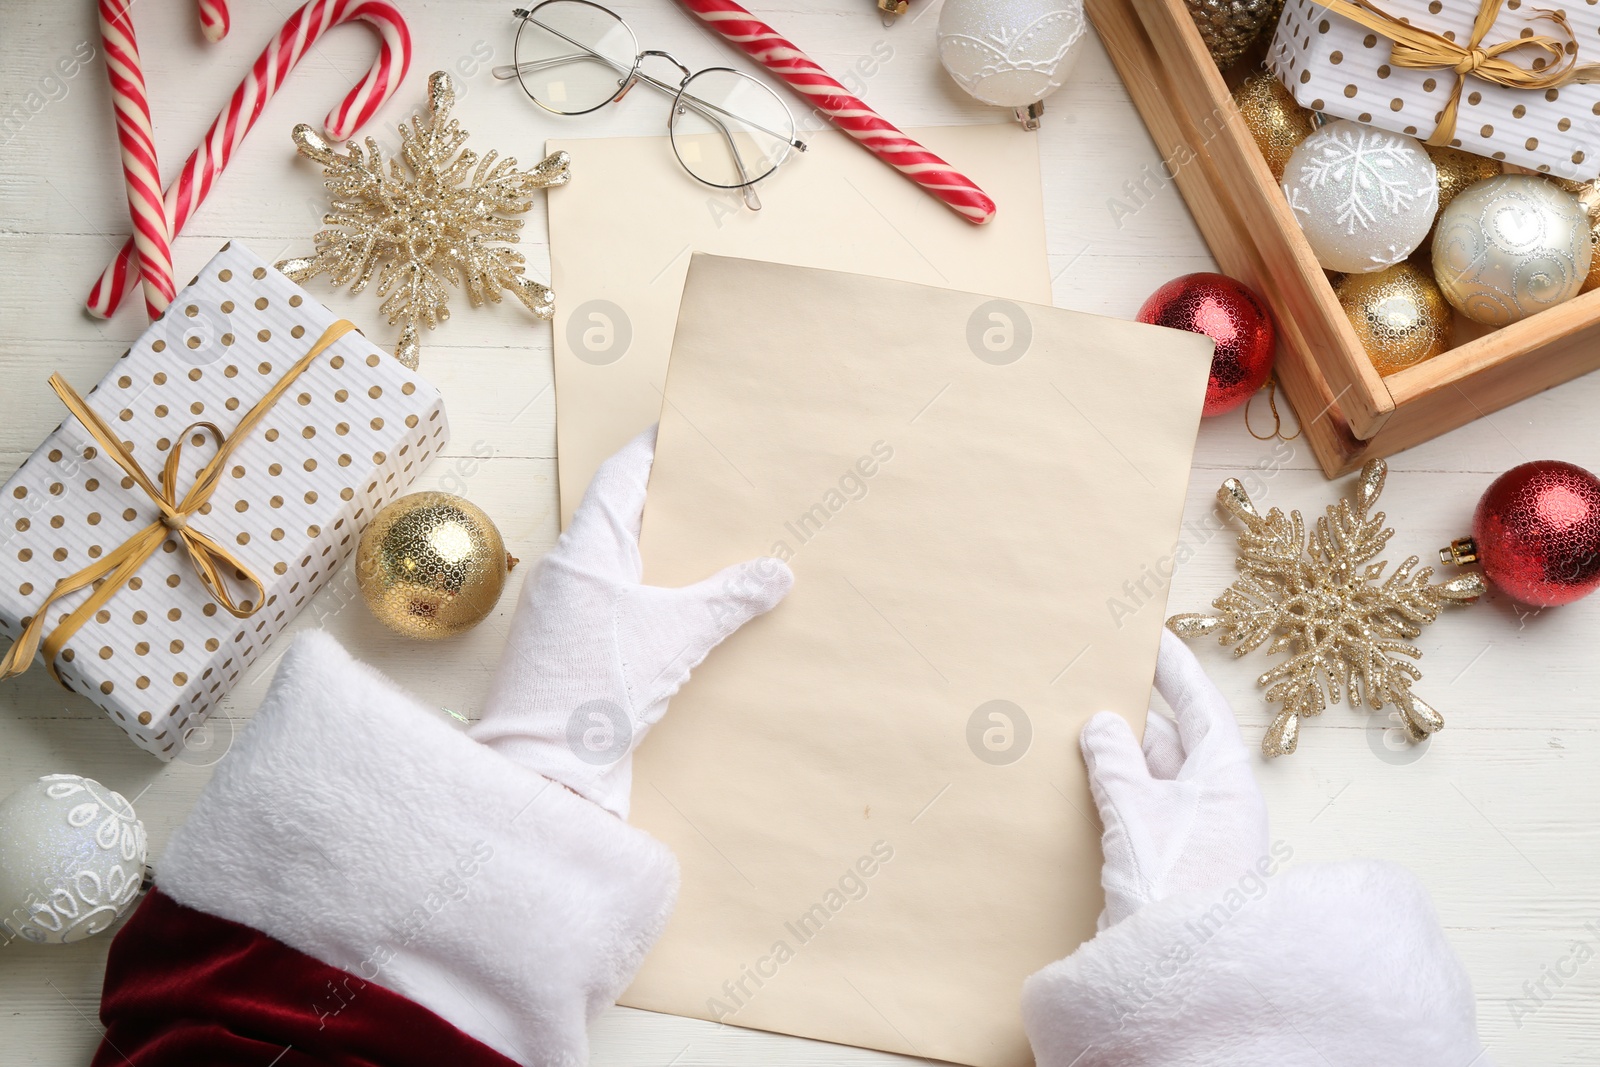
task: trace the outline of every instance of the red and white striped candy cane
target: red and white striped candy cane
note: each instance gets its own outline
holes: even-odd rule
[[[134,233],[131,244],[138,248],[147,314],[153,319],[166,309],[175,294],[170,246],[171,230],[162,195],[149,102],[129,8],[133,0],[99,0],[98,14],[113,102],[128,205]]]
[[[990,222],[997,209],[992,199],[970,180],[874,112],[794,45],[732,0],[678,0],[681,4],[730,42],[763,64],[772,73],[786,82],[836,126],[975,225]]]
[[[394,94],[409,68],[412,48],[409,30],[399,10],[388,0],[312,0],[293,13],[256,61],[164,195],[171,234],[177,235],[202,203],[270,99],[300,59],[326,30],[345,21],[359,20],[373,25],[380,37],[380,55],[359,85],[325,118],[328,136],[337,142],[350,138]],[[91,314],[105,318],[113,313],[138,280],[140,258],[135,255],[136,241],[129,240],[94,285],[86,305]]]
[[[223,39],[228,33],[230,26],[230,18],[227,0],[199,0],[198,9],[202,32],[206,39],[214,43]]]

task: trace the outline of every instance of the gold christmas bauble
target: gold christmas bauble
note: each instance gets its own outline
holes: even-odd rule
[[[1233,93],[1233,100],[1240,111],[1244,122],[1269,166],[1275,180],[1282,182],[1285,166],[1294,150],[1315,128],[1313,113],[1299,106],[1289,92],[1273,74],[1262,72],[1247,77]]]
[[[1454,148],[1427,146],[1426,150],[1433,161],[1438,172],[1439,200],[1438,210],[1442,214],[1457,194],[1478,181],[1501,174],[1503,170],[1502,164],[1494,160]]]
[[[380,510],[361,536],[356,557],[356,581],[369,608],[381,623],[406,636],[430,640],[455,635],[476,626],[493,609],[504,587],[507,573],[516,561],[507,554],[500,532],[481,509],[463,498],[439,492],[421,492],[399,498]]]
[[[1438,355],[1449,347],[1451,336],[1451,310],[1432,275],[1409,262],[1403,262],[1376,273],[1347,275],[1336,287],[1336,295],[1376,370],[1385,376]]]
[[[1186,6],[1218,68],[1226,70],[1249,48],[1264,31],[1275,26],[1284,6],[1284,0],[1186,0]]]

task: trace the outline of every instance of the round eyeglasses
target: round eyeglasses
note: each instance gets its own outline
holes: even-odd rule
[[[698,181],[717,188],[740,189],[749,208],[761,208],[753,185],[774,172],[794,150],[805,151],[806,145],[797,138],[793,116],[781,99],[767,85],[730,68],[712,67],[693,73],[666,52],[639,49],[633,32],[617,14],[591,0],[546,0],[530,10],[517,9],[512,13],[521,20],[513,48],[514,65],[494,67],[493,76],[504,81],[515,78],[532,101],[547,111],[566,116],[587,114],[621,98],[636,84],[644,84],[672,98],[667,125],[674,154],[684,169]],[[640,68],[649,56],[669,62],[679,72],[675,82],[650,75]]]

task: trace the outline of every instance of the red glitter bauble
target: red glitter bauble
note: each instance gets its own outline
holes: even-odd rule
[[[1269,313],[1260,298],[1243,284],[1217,273],[1195,273],[1176,278],[1159,288],[1143,305],[1137,315],[1138,321],[1205,335],[1213,339],[1215,345],[1203,412],[1206,417],[1221,414],[1241,405],[1265,383],[1271,372],[1275,347],[1275,330]]]
[[[1588,471],[1570,463],[1546,460],[1521,464],[1492,482],[1477,506],[1471,529],[1476,552],[1488,580],[1519,601],[1544,608],[1575,601],[1600,587],[1600,479]]]

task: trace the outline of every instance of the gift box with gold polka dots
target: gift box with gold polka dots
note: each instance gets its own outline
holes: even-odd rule
[[[1580,68],[1600,62],[1600,6],[1593,0],[1512,0],[1499,6],[1495,19],[1474,47],[1473,30],[1482,5],[1476,0],[1386,0],[1361,14],[1379,25],[1360,25],[1317,0],[1287,0],[1266,61],[1302,107],[1425,140],[1434,135],[1453,95],[1459,103],[1447,143],[1464,151],[1567,179],[1586,182],[1600,174],[1600,82],[1586,84]],[[1425,56],[1396,56],[1395,43],[1382,28],[1403,22],[1438,36]],[[1521,40],[1523,45],[1506,52],[1495,47]],[[1523,80],[1511,68],[1529,73]],[[1508,79],[1528,85],[1502,84]]]
[[[222,609],[200,580],[180,537],[169,535],[119,591],[74,632],[53,660],[62,684],[97,704],[140,745],[165,760],[175,757],[208,713],[350,554],[374,511],[406,490],[448,438],[447,420],[439,391],[353,330],[316,357],[237,445],[208,501],[186,520],[260,580],[265,594],[243,619]],[[156,485],[174,448],[180,451],[175,483],[180,498],[217,449],[209,423],[226,437],[338,317],[238,242],[220,251],[84,398]],[[15,639],[59,580],[106,558],[163,512],[79,421],[64,412],[64,421],[0,489],[0,632]],[[46,634],[91,595],[87,587],[50,605]]]

